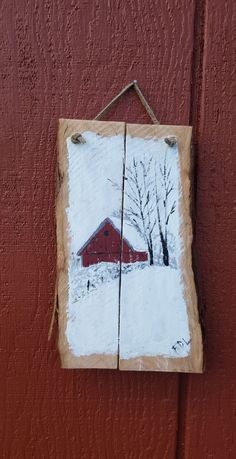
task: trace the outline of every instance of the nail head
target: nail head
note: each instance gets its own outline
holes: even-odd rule
[[[72,143],[77,144],[85,144],[86,142],[83,136],[79,133],[76,133],[72,135],[71,138]]]

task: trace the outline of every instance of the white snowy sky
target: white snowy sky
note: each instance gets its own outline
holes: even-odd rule
[[[105,218],[112,217],[113,210],[120,210],[122,195],[112,185],[108,178],[116,182],[122,187],[123,164],[124,148],[124,137],[120,135],[110,137],[100,136],[95,133],[86,131],[82,133],[86,141],[86,144],[73,144],[69,137],[67,141],[69,156],[69,203],[68,216],[70,229],[71,243],[71,252],[77,252],[81,247],[90,237]]]
[[[113,212],[121,210],[121,191],[114,187],[108,179],[117,184],[121,190],[122,184],[124,149],[124,137],[120,135],[109,137],[104,137],[92,132],[87,131],[82,134],[86,141],[86,144],[73,144],[68,137],[67,142],[69,157],[69,205],[68,214],[71,245],[71,251],[76,253],[91,236],[103,220],[108,217],[112,219],[116,227],[120,228],[119,218],[113,216]],[[179,216],[178,201],[179,185],[178,147],[169,148],[163,139],[158,140],[127,137],[126,142],[126,167],[132,166],[133,156],[138,160],[143,160],[144,156],[148,159],[153,156],[153,165],[156,160],[163,163],[166,150],[168,159],[167,166],[172,166],[171,179],[175,189],[170,196],[170,204],[176,199],[177,204],[176,210],[169,220],[169,231],[174,234],[178,246]],[[146,250],[146,245],[137,231],[124,220],[124,236],[136,250]],[[157,225],[154,234],[158,238],[159,234]],[[128,181],[125,181],[125,189],[128,190],[129,186]],[[125,196],[125,207],[128,203],[128,198]],[[181,248],[177,247],[178,254]],[[159,174],[159,165],[157,169]],[[158,178],[160,183],[160,175]]]

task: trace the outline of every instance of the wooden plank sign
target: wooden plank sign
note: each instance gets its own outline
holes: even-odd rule
[[[144,370],[202,372],[202,341],[197,308],[197,300],[191,263],[192,229],[190,215],[190,153],[191,127],[177,126],[143,125],[95,121],[60,120],[58,137],[60,186],[57,199],[58,272],[57,287],[59,302],[59,344],[62,366],[66,368],[118,368],[122,370]]]
[[[118,344],[120,255],[121,213],[122,193],[113,192],[112,181],[122,190],[125,123],[106,123],[91,121],[73,121],[61,120],[59,130],[59,173],[62,180],[57,202],[58,268],[59,325],[60,329],[59,344],[63,367],[117,368]],[[82,134],[83,143],[73,143],[71,136],[77,132]],[[119,215],[114,223],[109,219],[115,210]]]

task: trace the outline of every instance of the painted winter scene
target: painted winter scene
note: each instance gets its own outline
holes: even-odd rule
[[[84,144],[74,144],[67,138],[69,189],[69,204],[67,209],[69,249],[70,254],[69,267],[69,297],[66,336],[72,353],[76,356],[86,356],[98,354],[119,355],[121,359],[128,359],[144,356],[164,356],[168,358],[186,357],[190,350],[190,339],[187,310],[184,294],[180,265],[180,258],[182,247],[180,232],[181,219],[179,202],[181,193],[179,167],[178,146],[176,139],[156,138],[148,139],[137,137],[126,136],[126,143],[123,135],[103,136],[90,131],[83,132]]]

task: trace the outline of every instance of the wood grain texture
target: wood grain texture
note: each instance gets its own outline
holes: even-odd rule
[[[236,254],[235,233],[236,225],[235,202],[236,189],[235,178],[236,166],[235,145],[236,133],[235,129],[236,109],[234,97],[236,89],[235,71],[236,29],[236,2],[216,2],[214,9],[211,1],[199,2],[196,13],[195,36],[195,73],[193,94],[196,102],[190,121],[194,126],[194,141],[196,148],[197,172],[196,219],[194,248],[205,329],[206,372],[203,377],[192,375],[183,379],[185,392],[182,397],[180,422],[182,426],[182,432],[179,438],[178,457],[197,459],[201,457],[219,459],[223,458],[232,459],[236,457],[236,439],[234,434],[236,425],[236,396],[235,392],[236,370],[235,361],[236,315],[235,310],[236,288],[235,280],[236,266]]]
[[[118,302],[119,294],[119,282],[116,283],[117,291],[114,290],[113,304],[110,303],[110,308],[114,309],[117,319],[117,326],[116,335],[113,339],[117,340],[117,352],[113,354],[107,352],[103,354],[94,353],[89,355],[76,355],[71,348],[66,330],[68,326],[70,310],[69,299],[69,266],[71,254],[70,243],[71,236],[69,225],[68,208],[71,204],[69,197],[70,191],[69,180],[69,151],[67,141],[68,138],[76,133],[84,134],[85,131],[92,132],[102,137],[121,136],[121,144],[123,148],[124,142],[125,124],[121,122],[108,122],[77,120],[68,120],[60,119],[59,124],[57,143],[58,145],[58,169],[60,186],[56,201],[57,239],[57,289],[59,313],[58,314],[59,336],[59,346],[62,368],[102,368],[113,369],[117,368],[118,362],[118,324],[119,320],[118,316],[119,306]],[[123,161],[124,151],[120,150],[120,170],[117,171],[117,180],[120,180],[120,187],[122,187],[122,181]],[[81,179],[80,170],[78,167],[75,174],[78,181]],[[103,328],[103,323],[94,323],[90,326]],[[114,162],[113,155],[117,153],[116,151],[109,151],[110,155],[110,160]],[[103,296],[103,304],[109,301],[109,297]],[[78,199],[86,199],[86,191],[83,196],[77,196]],[[86,170],[88,179],[94,176]],[[98,167],[96,174],[102,174]],[[81,225],[83,225],[83,216],[81,216]],[[87,184],[93,188],[95,184]],[[79,155],[79,146],[76,154]],[[86,336],[86,342],[90,339]],[[100,202],[101,208],[104,203]],[[89,215],[92,221],[93,216]],[[78,303],[78,308],[82,305]],[[98,161],[97,166],[101,165]],[[94,301],[96,305],[96,297]]]
[[[1,385],[0,397],[1,437],[0,451],[3,458],[87,458],[108,457],[172,459],[175,455],[177,422],[178,375],[124,373],[96,371],[64,371],[60,369],[57,347],[57,333],[55,328],[53,338],[48,344],[47,335],[53,304],[56,260],[56,249],[54,211],[57,119],[61,117],[90,119],[128,82],[136,78],[162,123],[188,124],[190,109],[190,87],[193,40],[194,1],[184,0],[122,0],[115,2],[79,0],[21,0],[20,2],[2,1],[0,6],[1,56],[1,134],[1,243],[1,357],[0,361]],[[141,123],[150,122],[134,94],[129,94],[109,115],[109,119]],[[215,251],[210,230],[215,221],[213,214],[208,220],[207,232],[198,243],[202,252],[206,244],[205,258]],[[201,167],[205,182],[201,186],[200,203],[209,194],[209,176],[217,172]],[[208,266],[208,280],[211,284],[212,302],[214,301],[214,280]]]
[[[58,169],[60,186],[56,201],[57,237],[57,281],[59,337],[59,346],[62,368],[117,368],[118,360],[118,339],[120,343],[119,369],[123,370],[183,372],[202,372],[202,342],[198,316],[197,298],[192,268],[192,224],[190,216],[190,149],[192,128],[187,126],[174,126],[127,124],[126,129],[127,140],[125,142],[125,123],[81,120],[67,120],[61,119],[59,123],[58,138]],[[182,250],[177,261],[177,266],[180,271],[180,278],[171,276],[179,271],[155,265],[155,279],[152,270],[148,272],[148,285],[144,284],[146,277],[135,277],[135,281],[131,281],[127,272],[121,275],[121,302],[120,309],[122,320],[119,316],[119,284],[116,277],[108,285],[112,290],[104,288],[101,295],[99,291],[104,285],[97,284],[93,279],[91,270],[86,274],[96,286],[90,301],[83,304],[83,286],[76,281],[76,301],[73,295],[74,276],[83,276],[83,270],[76,274],[71,267],[71,260],[73,249],[78,256],[79,245],[75,246],[74,240],[79,233],[83,233],[84,219],[94,229],[101,222],[96,214],[97,208],[104,209],[98,216],[112,217],[108,212],[121,211],[123,160],[125,164],[126,188],[132,156],[138,161],[145,161],[144,156],[136,156],[146,147],[149,160],[152,154],[147,145],[130,143],[131,139],[163,140],[167,136],[175,138],[178,144],[177,166],[165,164],[168,177],[172,167],[178,167],[180,184],[172,181],[172,187],[182,190],[176,193],[181,223],[170,227],[168,231],[178,230],[173,236],[181,239]],[[88,137],[88,148],[77,144],[72,155],[70,138],[77,132],[85,139],[88,134],[97,134],[96,138]],[[172,349],[175,344],[179,345],[181,337],[187,338],[188,333],[188,343],[189,353],[180,353]],[[125,261],[124,255],[127,248],[126,231],[123,223],[123,254],[118,253],[117,262],[132,263],[132,257]],[[169,300],[163,283],[157,281],[164,269],[169,291],[177,283],[176,291]],[[152,326],[155,331],[152,337],[156,353],[150,355],[147,350],[145,327],[150,337]],[[115,178],[119,193],[117,198],[106,183],[107,175]],[[164,327],[168,343],[163,357],[163,351],[158,353]],[[142,316],[132,310],[132,298],[141,305]],[[140,333],[141,354],[137,354],[134,336]],[[104,342],[100,352],[97,351],[107,332],[107,327],[115,333]],[[147,297],[153,282],[158,286],[151,300]],[[125,202],[133,188],[125,192],[124,209],[132,205],[132,201]],[[132,333],[127,335],[127,327],[126,320],[130,321],[129,310],[131,311]],[[156,318],[154,310],[163,308],[160,302],[165,304],[165,311]],[[99,150],[99,143],[111,137],[113,142],[108,148],[104,142]],[[134,344],[128,349],[135,358],[123,352],[130,340]],[[95,348],[92,352],[89,344],[93,339],[93,333],[97,336]],[[144,209],[145,219],[149,218],[149,227],[155,224],[155,216],[150,223],[150,212],[147,216]],[[155,144],[155,160],[160,159],[160,151]],[[99,255],[95,262],[97,267],[101,256],[101,238],[99,244]],[[114,353],[110,352],[112,339],[117,343]],[[87,244],[88,234],[91,240],[91,233],[86,233],[86,239],[82,238],[83,246]],[[120,253],[121,241],[118,229],[118,246],[116,250]],[[141,188],[142,199],[146,201],[145,188]],[[97,245],[92,245],[93,258],[97,249]],[[85,299],[89,299],[87,286],[84,293]],[[114,143],[115,136],[120,136],[119,144]],[[171,148],[165,143],[163,154]],[[112,202],[111,207],[107,206],[107,195]],[[159,170],[155,163],[149,163],[149,167],[155,167]],[[95,193],[101,192],[101,187],[103,191],[96,200]],[[85,201],[86,205],[81,207],[78,201]],[[126,147],[126,162],[124,158],[124,143]],[[148,300],[152,304],[150,311],[147,306]],[[112,245],[109,245],[109,254],[112,255]],[[166,194],[165,207],[169,210]],[[76,320],[80,323],[80,328],[74,324]],[[149,173],[145,182],[152,179]],[[180,315],[181,307],[187,310]],[[78,181],[82,182],[81,187],[77,188]],[[118,338],[118,322],[121,334]],[[98,176],[102,177],[97,187]],[[110,225],[109,232],[116,228]],[[133,209],[136,217],[137,205]],[[89,266],[82,261],[83,268]],[[185,320],[186,328],[180,323]],[[76,201],[76,211],[72,209]],[[161,321],[162,327],[156,331]],[[136,298],[133,289],[138,291]],[[159,341],[155,337],[159,332]],[[177,288],[181,282],[180,292]],[[115,166],[112,173],[112,162]],[[154,191],[150,187],[148,193]],[[117,225],[121,227],[121,219]],[[80,259],[76,258],[77,266]],[[72,213],[67,213],[70,207]],[[162,296],[159,289],[163,289]],[[173,318],[168,320],[168,315]],[[157,193],[161,192],[159,187]]]
[[[159,371],[194,372],[202,372],[202,365],[203,357],[201,332],[198,315],[198,305],[193,273],[192,268],[192,257],[191,253],[192,241],[192,224],[190,214],[190,172],[191,168],[190,151],[192,128],[187,126],[171,126],[157,125],[153,126],[132,124],[128,124],[126,130],[127,135],[134,138],[159,139],[172,136],[177,139],[178,147],[181,193],[178,206],[180,207],[181,222],[179,230],[179,237],[181,241],[182,250],[176,266],[180,265],[181,277],[183,284],[184,298],[187,310],[187,318],[189,326],[190,336],[191,342],[189,356],[182,358],[172,358],[165,356],[158,355],[154,356],[148,356],[144,354],[137,357],[123,359],[120,355],[119,362],[119,366],[120,370]],[[147,291],[151,288],[151,284],[146,285],[144,284],[139,294],[141,302],[142,300],[142,290]],[[129,152],[129,143],[127,143],[126,152],[126,162],[128,156],[134,154],[131,146]],[[126,296],[126,301],[121,306],[121,312],[128,308]],[[143,327],[147,326],[144,313],[143,320]],[[122,336],[122,328],[126,325],[121,321],[121,338]],[[161,295],[158,299],[157,294],[153,301],[160,301]],[[121,290],[123,283],[124,277],[121,276]],[[163,316],[163,329],[165,326],[165,319]],[[151,322],[147,324],[151,329]],[[147,146],[147,154],[150,153]],[[163,302],[166,298],[163,294]],[[122,338],[120,344],[122,350]],[[155,307],[159,307],[158,302]],[[166,333],[168,336],[168,329]]]

